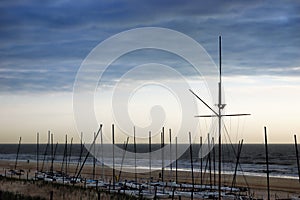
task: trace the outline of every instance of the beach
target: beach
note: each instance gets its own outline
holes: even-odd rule
[[[297,179],[279,178],[270,177],[270,194],[272,199],[278,198],[285,199],[300,196],[300,184]],[[246,187],[250,189],[249,191],[257,198],[267,199],[267,182],[265,177],[253,176],[242,176],[238,175],[236,179],[236,187]],[[17,169],[21,169],[24,170],[24,174],[19,177],[15,175],[12,176],[8,174],[9,169],[13,169],[16,163],[12,161],[2,161],[0,163],[0,173],[4,176],[32,180],[34,176],[37,167],[35,162],[18,162]],[[0,189],[4,191],[11,191],[28,195],[34,194],[35,196],[42,195],[43,192],[39,192],[39,190],[35,190],[29,189],[24,184],[20,187],[15,186],[11,183],[1,183]],[[95,175],[95,179],[102,179],[106,181],[112,181],[112,169],[107,167],[103,171],[101,166],[96,166]],[[192,183],[191,172],[185,171],[178,171],[178,183]],[[82,168],[81,177],[88,179],[93,177],[93,165],[87,165]],[[121,181],[127,180],[127,181],[135,179],[135,174],[133,173],[122,172],[119,178],[119,171],[115,172],[117,178]],[[222,185],[227,186],[231,186],[232,182],[232,175],[222,175]],[[149,173],[137,173],[137,178],[138,182],[145,182],[149,181]],[[171,172],[166,170],[164,181],[175,181],[175,170]],[[162,171],[154,171],[150,173],[153,178],[153,181],[162,181],[158,174]],[[210,184],[209,174],[203,174],[202,184]],[[199,185],[201,181],[200,177],[200,173],[194,173],[194,183]],[[69,175],[75,174],[76,165],[69,165],[68,170]],[[53,169],[57,171],[61,169],[61,163],[54,163]],[[212,173],[212,183],[218,183],[217,176],[213,180],[214,175]],[[49,163],[44,165],[46,170],[49,165]],[[72,195],[70,192],[68,195]]]

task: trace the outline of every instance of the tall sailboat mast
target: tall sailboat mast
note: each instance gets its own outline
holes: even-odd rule
[[[219,141],[219,146],[218,151],[219,155],[218,172],[218,192],[219,196],[218,199],[220,200],[221,198],[221,178],[222,156],[222,111],[224,108],[226,104],[222,104],[222,61],[221,42],[221,36],[219,36],[219,82],[218,87],[219,85],[218,106],[218,123]]]
[[[222,111],[226,105],[227,104],[223,104],[222,99],[222,61],[221,40],[221,36],[219,36],[219,73],[218,92],[218,105],[217,103],[218,110],[216,111],[211,107],[195,93],[190,89],[190,92],[198,99],[208,108],[213,112],[213,115],[197,115],[194,117],[217,117],[218,119],[218,133],[219,137],[218,154],[219,152],[218,161],[219,159],[218,168],[218,199],[221,200],[221,191],[222,175],[221,177],[222,163],[222,117],[227,116],[240,116],[251,115],[249,114],[222,114]]]

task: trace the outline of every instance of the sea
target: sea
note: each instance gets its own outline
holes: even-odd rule
[[[38,157],[39,162],[49,163],[53,159],[55,163],[69,162],[75,165],[79,162],[82,163],[86,156],[86,165],[92,165],[96,161],[97,166],[101,167],[102,163],[107,164],[111,164],[112,153],[108,153],[108,149],[104,144],[103,146],[96,159],[88,152],[87,148],[79,144],[54,144],[53,146],[45,144],[39,144],[37,153],[37,144],[21,144],[18,153],[18,144],[0,144],[0,160],[19,161],[36,162]],[[239,175],[262,176],[266,176],[266,156],[264,144],[243,144],[240,154],[238,165],[237,161],[238,144],[222,144],[222,173],[227,174],[233,174],[236,168]],[[268,144],[269,170],[270,176],[283,178],[298,179],[298,171],[296,153],[294,144]],[[199,158],[200,145],[192,145],[192,160],[191,157],[191,152],[189,148],[177,159],[177,168],[181,171],[190,171],[193,164],[193,170],[199,172],[201,167],[202,160],[202,171],[218,171],[218,146],[215,146],[215,150],[205,157],[203,159]],[[131,158],[126,158],[124,163],[124,155],[127,152],[145,152],[149,151],[149,144],[136,144],[136,148],[130,143],[126,148],[124,144],[117,144],[121,148],[126,149],[123,155],[118,154],[113,158],[117,165],[123,165],[127,168],[146,168],[150,166],[149,157],[139,158],[135,159]],[[152,170],[160,170],[162,161],[153,157],[151,160]],[[171,160],[170,164],[164,168],[167,170],[175,170],[175,159],[169,159],[166,155],[164,159]],[[150,148],[154,151],[160,148],[161,144],[152,144]]]

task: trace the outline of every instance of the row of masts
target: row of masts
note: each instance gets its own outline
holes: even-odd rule
[[[67,135],[66,138],[64,153],[64,156],[61,169],[66,175],[68,172],[68,167],[70,164],[70,159],[67,155],[71,156],[72,144],[73,140],[71,138],[71,143],[69,147],[69,155],[67,152],[68,148],[67,143]],[[267,135],[267,130],[265,126],[264,130],[265,138],[266,162],[267,186],[268,195],[268,199],[270,199],[270,194],[269,161],[269,157]],[[190,146],[189,149],[190,156],[191,170],[191,181],[192,185],[191,190],[191,195],[192,195],[195,187],[194,168],[193,153],[193,149],[191,138],[191,132],[188,133]],[[92,143],[83,162],[80,164],[80,168],[76,176],[75,176],[77,180],[90,154],[90,152],[95,152],[94,148],[95,142],[98,136],[102,129],[101,125],[98,132],[94,134],[94,138]],[[47,144],[46,149],[51,148],[51,165],[50,170],[53,174],[53,162],[54,162],[57,149],[57,142],[54,148],[53,139],[53,135],[48,132],[49,140],[48,139],[49,144]],[[236,153],[236,159],[237,159],[232,181],[231,189],[236,187],[236,178],[237,170],[242,149],[243,139],[238,145]],[[207,159],[208,166],[209,170],[209,175],[210,185],[216,185],[215,182],[216,178],[214,177],[212,182],[212,174],[215,176],[215,167],[213,167],[214,173],[211,173],[212,167],[210,154],[208,154]],[[298,153],[297,138],[294,134],[295,147],[299,180],[300,183],[300,176],[299,157]],[[116,183],[120,180],[122,169],[119,172],[118,180],[115,179],[115,168],[113,168],[113,172],[112,181],[113,181],[112,188],[115,189]],[[16,160],[14,168],[16,169],[20,150],[21,143],[21,139],[20,137],[17,152]],[[124,160],[125,155],[129,141],[129,136],[124,144],[124,153],[122,157],[122,165]],[[134,165],[135,177],[134,182],[137,183],[137,164],[135,159]],[[201,181],[200,185],[203,185],[202,179],[202,175],[203,161],[201,156],[200,162],[201,168],[200,166]],[[165,146],[164,141],[164,129],[162,129],[161,136],[161,147]],[[177,174],[178,164],[176,159],[175,163],[176,173],[176,178],[175,176],[176,183],[179,183]],[[151,152],[151,132],[149,132],[149,152]],[[165,169],[163,165],[161,171],[162,178],[162,182],[164,182],[164,171]],[[150,170],[149,179],[151,176],[151,156],[149,156],[149,166]],[[214,138],[208,140],[208,145],[214,145]],[[96,164],[93,163],[93,181],[95,178],[95,170]],[[37,150],[39,150],[39,133],[37,133]],[[37,169],[39,170],[39,156],[37,151]],[[112,129],[113,143],[114,145],[114,125],[112,125]],[[137,153],[136,146],[136,141],[134,138],[134,152]],[[214,149],[210,152],[213,154],[213,161],[215,156]],[[176,144],[175,148],[177,153],[177,137],[175,139]],[[202,137],[200,137],[200,144],[202,147]],[[97,158],[93,158],[94,163]],[[43,158],[43,166],[45,160]],[[82,141],[80,146],[83,146]],[[172,138],[171,134],[168,135]],[[169,166],[169,167],[171,171],[171,166]],[[171,131],[168,132],[171,133]],[[171,145],[171,139],[170,142]],[[82,155],[82,149],[81,152]]]
[[[50,157],[51,162],[50,169],[51,173],[53,170],[53,165],[55,160],[57,149],[58,144],[57,142],[54,148],[53,139],[53,134],[50,134],[49,130],[48,135],[49,139],[47,144],[43,156],[42,165],[40,168],[40,158],[39,151],[40,153],[39,133],[37,133],[37,146],[36,167],[37,171],[43,171],[45,168],[46,157],[48,157],[49,147],[51,152]],[[71,138],[71,143],[68,145],[67,135],[66,134],[61,171],[68,172],[68,168],[71,162],[72,148],[73,142],[73,138]],[[78,162],[76,166],[76,173],[78,170],[78,166],[82,167],[81,163],[83,151],[84,148],[81,139],[81,145],[80,143],[81,148]],[[164,153],[162,153],[162,163],[161,176],[163,182],[165,175],[164,157]],[[82,164],[84,164],[92,151],[95,155],[95,148],[93,148],[94,140]],[[162,128],[161,137],[161,148],[165,147],[164,136],[164,128]],[[122,163],[123,163],[126,151],[129,141],[129,136],[124,144],[125,148],[124,149],[124,153],[122,157]],[[137,168],[136,155],[135,157],[134,166],[135,176],[135,180],[137,183]],[[95,168],[97,160],[94,155],[93,160],[93,178],[95,178]],[[208,168],[211,173],[211,156],[209,152],[208,157]],[[151,145],[152,147],[151,140],[151,132],[149,132],[149,152],[152,152]],[[149,161],[150,177],[151,175],[151,153],[149,153]],[[212,138],[210,143],[210,139],[208,139],[208,145],[214,146],[214,138]],[[134,153],[137,153],[135,134],[134,137]],[[170,148],[172,148],[171,140],[172,136],[171,133],[171,129],[169,129],[170,143]],[[202,178],[203,159],[201,156],[201,176]],[[177,175],[178,163],[177,158],[175,162],[176,168],[176,173]],[[169,166],[170,170],[169,171],[171,176],[172,173],[172,162]],[[114,125],[112,125],[112,133],[113,139],[114,137]],[[213,160],[215,161],[215,150],[213,147]],[[177,153],[177,137],[175,138],[176,144],[175,149]],[[202,145],[202,137],[200,137],[200,148]],[[115,167],[114,164],[114,154],[113,157],[113,168]],[[192,155],[192,147],[190,149],[190,154]],[[20,148],[20,142],[18,148],[18,153]],[[191,139],[189,138],[190,145],[191,147]],[[170,153],[170,161],[172,160],[173,161]],[[188,137],[191,137],[191,133],[190,132]],[[214,172],[215,170],[215,162],[214,162]],[[114,139],[113,140],[113,145],[115,145]],[[17,163],[18,156],[17,155],[16,162]],[[95,133],[94,135],[96,141],[96,137]],[[79,173],[80,171],[83,169],[79,169]],[[211,176],[209,180],[212,180]],[[176,183],[178,180],[176,177]],[[178,152],[175,156],[177,157]],[[214,177],[214,182],[216,179]],[[192,162],[192,156],[191,157]]]
[[[36,152],[36,170],[39,171],[44,171],[46,159],[47,157],[47,163],[49,159],[49,146],[50,148],[50,158],[51,162],[50,167],[50,173],[53,174],[53,171],[54,167],[53,167],[55,159],[58,146],[58,141],[55,146],[54,148],[54,146],[53,140],[54,142],[53,135],[49,130],[48,133],[48,140],[43,156],[42,164],[40,168],[40,146],[39,139],[40,135],[41,134],[37,133]],[[68,174],[68,170],[70,166],[71,162],[73,143],[73,139],[72,137],[69,145],[68,142],[68,138],[66,134],[65,138],[65,142],[63,154],[63,158],[60,171],[66,173],[64,174]],[[81,132],[80,152],[77,164],[76,163],[75,173],[75,177],[82,169],[82,159],[84,151],[84,145],[82,141],[83,134]],[[93,179],[95,178],[95,174],[96,162],[97,162],[96,157],[93,157]],[[88,153],[85,159],[87,159],[89,155],[90,151],[88,151]],[[95,155],[95,148],[93,148],[93,152]],[[96,136],[94,132],[94,136],[96,139]],[[19,153],[19,148],[20,144],[18,147],[18,151]],[[101,135],[101,139],[102,141],[102,137]],[[91,150],[92,148],[88,149]]]
[[[39,167],[39,133],[37,133],[37,148],[36,165],[37,171],[41,170],[43,172],[44,168],[45,159],[47,155],[48,147],[51,146],[51,162],[50,171],[53,172],[53,165],[55,158],[58,144],[57,142],[54,149],[53,144],[53,134],[50,135],[50,130],[48,133],[48,142],[46,146],[41,169]],[[71,142],[69,148],[69,155],[67,148],[68,145],[67,140],[67,136],[66,134],[64,154],[61,169],[61,171],[65,171],[66,174],[71,161],[71,154],[72,150],[73,138],[71,138]],[[215,180],[216,180],[215,165],[215,149],[216,148],[212,148],[213,157],[213,167],[214,173],[211,173],[212,168],[211,159],[211,152],[208,153],[207,159],[210,177],[208,178],[212,184],[212,179],[211,175],[213,174],[214,185],[216,185]],[[236,180],[236,174],[239,163],[240,155],[243,143],[243,139],[238,145],[236,158],[237,158],[232,185],[234,185]],[[300,173],[299,156],[297,142],[297,138],[295,134],[294,136],[295,148],[299,181],[300,183]],[[191,134],[189,131],[190,153],[190,157],[192,176],[192,182],[194,185],[193,168],[193,163]],[[93,146],[98,135],[101,130],[101,127],[95,135],[94,133],[94,140],[87,154],[83,163],[84,164],[89,156],[92,149],[95,156],[95,149]],[[267,172],[269,172],[268,154],[267,143],[267,136],[266,127],[264,127],[265,137],[266,156],[266,160]],[[81,162],[83,151],[83,144],[81,138],[81,148],[78,162],[76,167],[75,174],[78,170],[78,166],[82,163]],[[20,137],[17,150],[17,154],[14,169],[17,169],[17,166],[21,143],[21,137]],[[202,176],[203,162],[202,153],[201,151],[200,162],[200,167],[201,185],[202,183]],[[125,146],[121,166],[122,167],[129,140],[128,136],[124,146]],[[96,157],[93,155],[93,180],[95,177]],[[135,178],[135,182],[137,182],[137,168],[136,155],[135,158],[134,164]],[[161,173],[162,177],[162,181],[164,181],[164,173],[165,169],[163,161],[164,161],[164,157],[162,157],[162,168]],[[161,133],[161,148],[165,147],[164,146],[164,127]],[[208,146],[212,145],[214,147],[214,138],[212,137],[210,143],[210,137],[208,133]],[[149,153],[149,172],[151,178],[151,153]],[[134,153],[137,154],[136,143],[136,137],[134,133]],[[175,161],[176,171],[176,176],[175,180],[178,182],[177,174],[178,164],[177,158]],[[153,151],[151,150],[151,132],[149,132],[149,152]],[[114,144],[114,125],[112,125],[113,146]],[[169,129],[170,143],[170,148],[172,148],[171,141],[171,129]],[[176,144],[175,148],[176,150],[176,158],[177,156],[177,137],[175,138]],[[172,173],[172,161],[170,165],[170,176]],[[267,174],[267,185],[269,185],[269,174]],[[202,146],[202,137],[200,137],[200,149]],[[113,160],[113,170],[114,168],[114,157]],[[170,153],[170,161],[172,159]],[[83,165],[79,171],[81,172]],[[102,140],[102,133],[101,135],[101,142]],[[103,167],[104,163],[101,162]],[[122,170],[121,167],[120,174]],[[115,174],[112,175],[115,177]]]
[[[53,163],[55,159],[58,143],[56,143],[54,150],[53,147],[53,134],[51,134],[51,144],[47,143],[46,149],[45,150],[44,157],[41,169],[39,169],[39,133],[37,133],[37,153],[36,160],[37,170],[42,170],[43,170],[45,161],[45,157],[47,156],[48,146],[52,145],[51,146],[51,165],[50,170],[53,170]],[[71,139],[71,143],[69,149],[69,154],[67,157],[67,135],[66,137],[65,148],[64,152],[63,163],[66,163],[68,158],[68,164],[64,165],[66,166],[70,165],[73,138]],[[295,150],[296,154],[297,162],[298,175],[300,169],[299,164],[299,160],[297,142],[297,138],[295,134],[294,136]],[[242,142],[238,144],[238,151],[237,160],[235,168],[235,172],[237,171],[237,167],[239,163],[240,154],[242,145],[243,143],[243,139]],[[20,137],[17,149],[17,154],[15,163],[14,168],[15,170],[17,167],[18,160],[21,144],[21,137]],[[123,163],[126,151],[129,142],[129,138],[128,136],[126,143],[124,143],[125,147],[124,149],[124,153],[122,157],[122,163]],[[76,168],[78,168],[78,164],[82,163],[81,162],[83,150],[83,146],[82,141],[80,145],[81,147],[79,161]],[[97,158],[93,157],[93,177],[94,178],[95,172],[94,168],[96,164],[95,162]],[[151,152],[151,132],[149,132],[149,152]],[[134,137],[134,152],[137,153],[136,148],[136,144],[135,135]],[[267,142],[266,127],[264,128],[265,134],[265,144],[267,144]],[[202,169],[203,159],[201,155],[200,164],[200,169]],[[211,163],[211,159],[210,152],[208,154],[208,163]],[[266,160],[269,161],[268,156],[267,145],[266,148]],[[215,159],[215,148],[212,149],[213,155],[213,159]],[[162,143],[161,141],[162,146],[164,145],[163,134],[164,131],[162,131]],[[208,133],[208,144],[210,147],[210,137]],[[202,137],[200,137],[200,148],[202,145]],[[212,146],[214,146],[214,140],[213,136],[211,140],[212,142]],[[137,165],[136,162],[136,158],[134,167],[136,172]],[[151,172],[151,162],[149,162],[149,168]],[[151,161],[151,154],[149,154],[149,161]],[[211,171],[211,164],[209,164],[209,171]],[[171,134],[170,135],[170,149],[171,147],[171,138]],[[169,167],[170,167],[170,172],[172,172],[171,163]],[[179,164],[176,164],[177,160],[176,159],[175,163],[176,167]],[[176,140],[176,147],[177,147],[177,138],[175,138]],[[95,156],[95,148],[93,148],[94,154]],[[164,173],[164,168],[162,168],[162,173]],[[202,177],[202,170],[200,170],[201,175]],[[171,155],[170,156],[170,160],[172,160]],[[300,181],[300,174],[299,176],[299,183]],[[192,133],[189,133],[189,138],[191,134]],[[171,128],[170,130],[169,128],[170,134],[171,132]],[[215,162],[213,161],[214,165],[215,165]],[[62,169],[63,171],[63,165],[62,167],[61,171]],[[215,172],[215,166],[214,167],[213,166]],[[49,130],[49,134],[50,136],[50,132]],[[189,140],[190,142],[191,144],[191,140]],[[176,148],[176,152],[177,152],[177,148]],[[268,168],[267,166],[267,170],[268,172]],[[268,162],[265,163],[267,163],[268,166]],[[137,180],[136,177],[135,180]],[[177,153],[176,154],[177,157]]]

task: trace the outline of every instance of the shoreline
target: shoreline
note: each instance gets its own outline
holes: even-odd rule
[[[241,176],[260,177],[264,178],[266,175],[265,173],[258,173],[248,172],[244,172],[244,176],[240,171],[238,171],[237,176]],[[293,180],[299,180],[299,177],[295,175],[296,176],[288,175],[277,175],[269,174],[270,178],[290,179]],[[13,166],[15,162],[15,160],[11,159],[0,159],[0,163],[2,162],[6,162],[11,163],[11,166]],[[178,168],[178,172],[190,172],[190,170],[186,168]],[[223,171],[223,175],[231,176],[234,174],[229,171]],[[18,160],[18,163],[27,163],[27,161],[25,160]],[[147,167],[143,167],[145,168],[137,168],[138,171],[142,171],[145,169],[147,169]],[[200,170],[194,168],[194,172],[196,173],[200,173]],[[93,164],[89,162],[88,164],[88,162],[84,165],[88,166],[92,166]],[[161,170],[160,168],[156,168],[157,169],[153,170],[154,168],[152,168],[153,171],[157,171]],[[30,163],[36,163],[36,161],[34,160],[30,160]],[[59,164],[61,164],[62,163],[58,161],[54,161],[54,163]],[[170,168],[166,167],[165,170],[166,171],[170,171]],[[78,165],[74,163],[73,163],[69,164],[73,166]],[[128,167],[122,167],[123,171]],[[120,168],[120,166],[115,166],[116,169]],[[99,168],[101,168],[100,164],[96,166]],[[131,167],[127,169],[131,169],[131,171],[133,171]],[[175,171],[175,169],[173,166],[173,171]],[[217,170],[216,173],[217,174],[218,174]],[[146,172],[142,172],[140,173],[144,173]]]
[[[281,178],[270,177],[270,190],[272,198],[283,198],[298,197],[300,194],[300,184],[298,179]],[[267,195],[266,177],[254,176],[244,175],[246,176],[237,175],[236,180],[236,187],[243,187],[250,188],[250,192],[255,195],[256,198],[265,198]],[[25,162],[19,161],[18,164],[17,169],[24,169],[24,175],[20,178],[24,179],[29,178],[33,178],[36,170],[36,162]],[[102,179],[106,181],[112,180],[112,169],[107,166],[103,171],[101,166],[96,166],[95,175],[96,179]],[[178,183],[192,183],[191,174],[189,171],[178,171]],[[8,161],[0,160],[0,174],[4,174],[14,167],[15,163],[14,161]],[[83,167],[81,175],[87,179],[92,178],[93,174],[93,165],[87,165]],[[127,172],[121,172],[121,177],[117,177],[122,181],[127,180],[135,180],[135,174]],[[175,170],[172,171],[172,174],[169,170],[165,170],[164,176],[164,181],[175,181]],[[223,186],[231,186],[232,182],[232,175],[222,174],[222,180]],[[149,173],[137,173],[138,182],[145,182],[149,181]],[[160,171],[152,171],[151,176],[153,181],[162,181],[159,177]],[[209,185],[210,183],[210,177],[207,173],[203,175],[202,183]],[[201,184],[200,173],[198,172],[194,172],[195,184]],[[68,172],[70,175],[75,174],[76,165],[70,164],[68,168]],[[61,167],[61,163],[54,163],[53,168],[56,171],[60,171]],[[214,175],[212,173],[212,184],[218,182],[217,175],[215,181],[213,180]],[[119,176],[119,171],[116,170],[116,176]],[[44,165],[44,169],[47,169],[48,165]],[[103,178],[102,171],[105,173]]]

